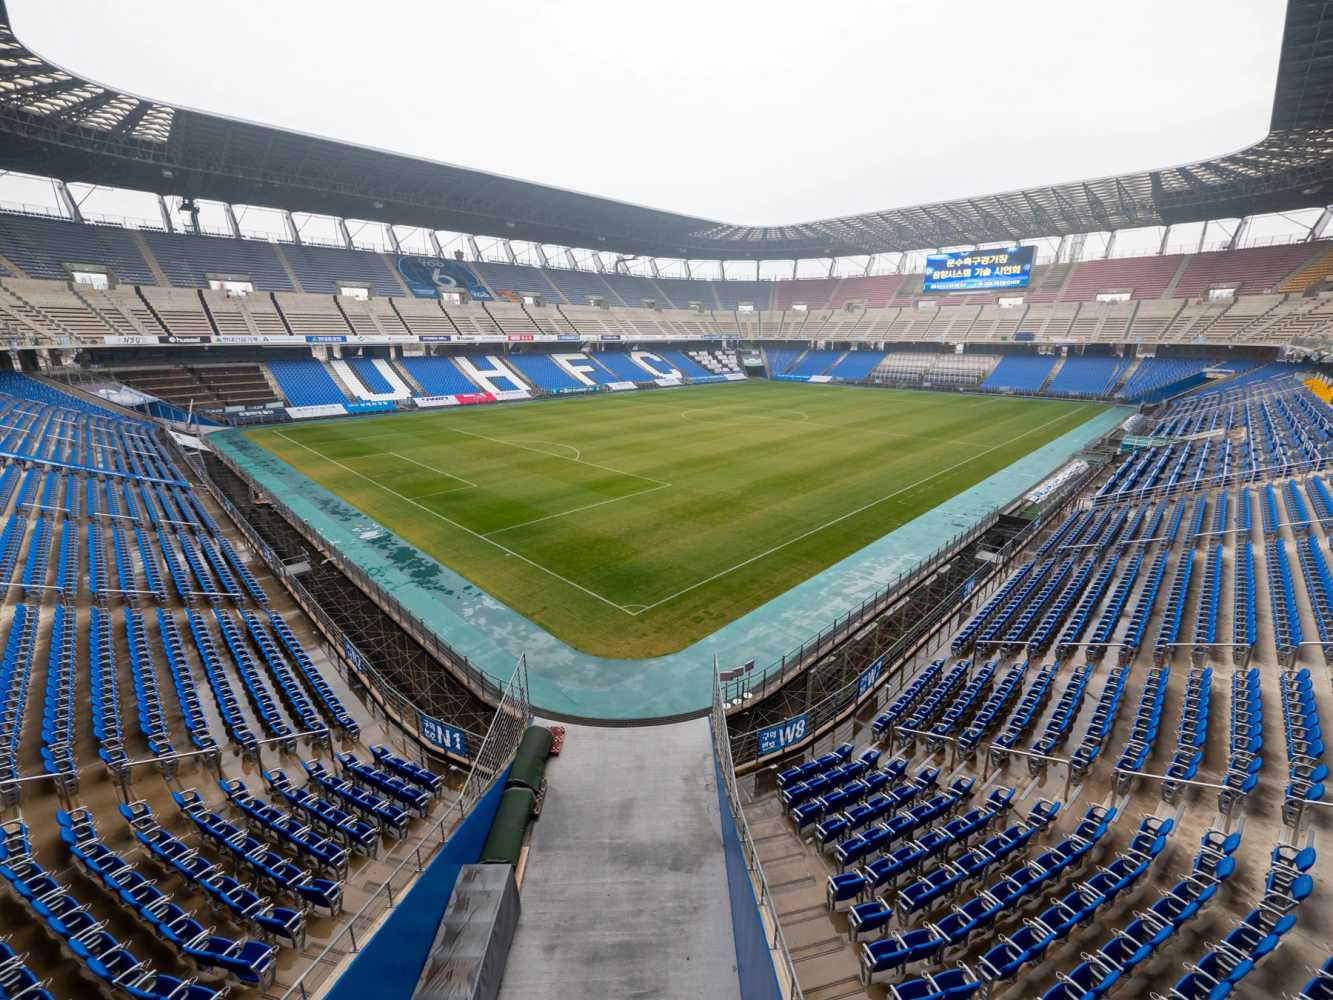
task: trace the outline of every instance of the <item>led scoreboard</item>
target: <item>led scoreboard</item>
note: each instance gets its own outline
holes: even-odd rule
[[[928,255],[924,281],[924,292],[955,292],[1017,288],[1028,286],[1035,248],[1029,246],[1006,249],[973,250]]]

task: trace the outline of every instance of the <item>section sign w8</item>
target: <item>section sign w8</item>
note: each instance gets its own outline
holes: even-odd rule
[[[928,255],[924,281],[924,292],[956,292],[1016,288],[1025,288],[1028,284],[1033,263],[1035,247],[1017,247],[1017,248],[964,251]]]

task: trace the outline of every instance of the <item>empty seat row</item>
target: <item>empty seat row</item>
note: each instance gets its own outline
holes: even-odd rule
[[[1293,802],[1322,800],[1329,769],[1323,760],[1325,750],[1318,710],[1309,670],[1302,668],[1295,671],[1284,671],[1279,678],[1289,773],[1284,814],[1290,824],[1299,813]]]
[[[1166,996],[1171,1000],[1206,1000],[1230,994],[1261,962],[1273,953],[1296,923],[1296,908],[1313,890],[1313,880],[1298,867],[1301,852],[1281,847],[1274,851],[1264,893],[1258,904],[1212,947],[1193,960],[1185,963],[1187,971],[1172,987]],[[1313,864],[1313,851],[1309,855],[1309,864]]]
[[[148,803],[142,800],[119,805],[119,810],[129,825],[134,837],[146,849],[149,858],[165,872],[179,874],[190,885],[205,893],[210,904],[227,913],[268,940],[297,949],[303,948],[306,941],[306,920],[304,907],[293,908],[274,905],[269,899],[214,864],[185,842],[158,824]]]
[[[1137,783],[1132,773],[1141,770],[1152,753],[1159,729],[1165,696],[1169,681],[1170,672],[1168,667],[1155,667],[1149,671],[1145,679],[1130,736],[1126,742],[1116,763],[1116,788],[1122,792]]]
[[[243,779],[220,779],[218,783],[230,803],[241,813],[252,833],[299,857],[322,875],[340,881],[346,878],[350,852],[347,847],[337,843],[315,830],[312,824],[305,822],[250,793]]]
[[[26,826],[19,819],[0,825],[0,885],[59,943],[62,953],[108,994],[128,996],[133,1000],[221,1000],[227,991],[155,971],[129,951],[90,911],[86,903],[74,896],[67,887],[50,875],[33,856]]]
[[[264,989],[274,984],[277,950],[271,943],[247,939],[237,940],[218,933],[203,924],[139,871],[122,855],[109,848],[101,841],[90,811],[81,807],[70,811],[58,810],[57,817],[61,836],[80,870],[105,889],[115,902],[131,913],[199,974],[209,978],[224,978],[238,985]]]
[[[852,908],[860,901],[871,902],[875,893],[895,890],[899,884],[913,878],[927,866],[968,848],[1008,813],[1015,793],[1013,789],[1002,786],[992,790],[985,802],[925,831],[913,839],[890,850],[863,867],[827,877],[826,904],[830,912]],[[853,941],[857,940],[859,929],[850,930]],[[865,930],[871,930],[866,920]]]
[[[306,817],[322,833],[361,856],[376,857],[380,848],[380,828],[378,824],[323,798],[309,787],[297,787],[281,769],[263,770],[262,776],[268,789]]]
[[[1137,969],[1167,947],[1181,930],[1197,918],[1208,903],[1216,897],[1220,885],[1230,877],[1236,866],[1234,855],[1241,841],[1240,833],[1224,834],[1214,829],[1204,833],[1188,876],[1178,880],[1151,905],[1135,913],[1134,919],[1112,931],[1100,945],[1082,955],[1082,961],[1068,972],[1057,972],[1058,982],[1042,995],[1042,1000],[1099,1000],[1131,977]]]
[[[1226,788],[1219,790],[1219,811],[1228,815],[1234,803],[1255,789],[1263,763],[1263,714],[1259,672],[1256,667],[1234,672],[1231,679],[1230,723],[1227,766],[1221,782]]]
[[[1023,862],[938,920],[917,929],[893,934],[860,946],[860,979],[864,986],[900,977],[918,963],[938,959],[948,950],[965,946],[974,933],[991,928],[1000,918],[1016,915],[1038,903],[1045,893],[1088,864],[1116,815],[1115,808],[1096,806],[1090,808],[1075,830],[1056,845],[1029,861]]]
[[[229,855],[235,864],[253,872],[263,886],[284,895],[303,909],[309,909],[323,916],[335,916],[341,911],[343,888],[341,880],[315,876],[270,848],[265,842],[253,836],[210,809],[196,789],[188,789],[182,792],[172,791],[172,797],[180,809],[208,839]]]
[[[1207,739],[1211,701],[1211,684],[1213,673],[1212,668],[1193,668],[1187,675],[1178,724],[1176,747],[1166,772],[1169,779],[1161,784],[1162,799],[1169,803],[1175,802],[1183,787],[1180,782],[1194,780],[1203,761]]]
[[[1119,666],[1112,668],[1104,684],[1082,739],[1070,756],[1070,766],[1075,776],[1084,777],[1100,755],[1117,718],[1130,668]]]

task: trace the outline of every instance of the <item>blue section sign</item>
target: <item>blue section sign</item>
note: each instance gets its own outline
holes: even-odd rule
[[[881,675],[885,657],[880,656],[859,674],[857,682],[857,700],[869,692]]]
[[[1034,260],[1035,249],[1029,246],[1004,249],[961,251],[928,255],[923,285],[924,292],[958,292],[1015,288],[1025,288],[1028,284]]]
[[[415,297],[438,298],[441,291],[459,292],[464,290],[471,299],[490,302],[493,297],[473,271],[463,261],[411,256],[402,256],[397,259],[398,272]]]
[[[464,731],[433,718],[423,713],[419,713],[419,731],[422,738],[433,745],[447,752],[464,757],[468,757]]]
[[[788,746],[798,743],[805,739],[809,731],[809,720],[808,713],[803,713],[777,724],[760,730],[758,734],[758,755],[762,756],[777,752]]]

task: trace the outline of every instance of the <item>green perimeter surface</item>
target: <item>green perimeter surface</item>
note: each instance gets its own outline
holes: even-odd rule
[[[646,659],[680,650],[1107,409],[1099,404],[751,381],[676,391],[649,391],[335,421],[248,431],[246,436],[579,651],[605,657]]]

